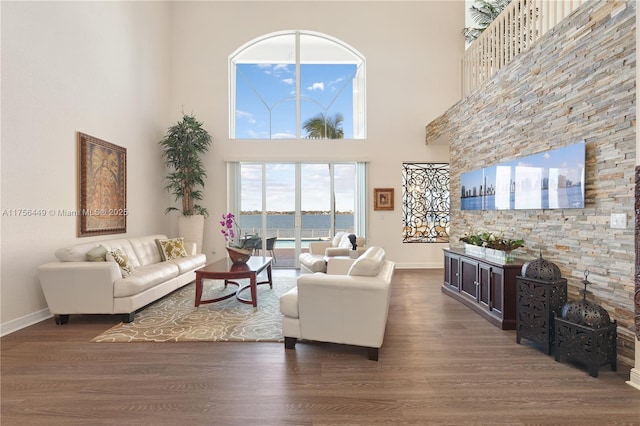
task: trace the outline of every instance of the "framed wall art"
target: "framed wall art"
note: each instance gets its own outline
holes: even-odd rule
[[[374,188],[374,210],[394,210],[394,188]]]
[[[562,209],[585,208],[585,179],[586,147],[585,140],[578,143],[486,167],[461,174],[460,179],[461,191],[460,210],[513,210],[536,209]]]
[[[126,218],[128,213],[126,205],[126,149],[83,133],[78,132],[78,172],[79,176],[78,211],[78,237],[109,234],[126,233]]]

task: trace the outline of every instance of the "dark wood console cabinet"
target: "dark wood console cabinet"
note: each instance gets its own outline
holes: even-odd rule
[[[513,263],[504,264],[485,258],[470,255],[461,250],[449,249],[444,249],[444,282],[441,288],[442,292],[454,298],[472,309],[493,324],[504,330],[512,330],[516,328],[516,277],[520,275],[523,263],[517,259]]]

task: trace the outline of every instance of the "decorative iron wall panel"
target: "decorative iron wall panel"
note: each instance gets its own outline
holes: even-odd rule
[[[449,163],[403,163],[402,211],[403,217],[403,243],[449,243],[450,217],[450,186]]]

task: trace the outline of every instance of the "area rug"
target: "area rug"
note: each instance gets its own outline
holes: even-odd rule
[[[133,323],[120,323],[91,340],[95,342],[185,342],[202,341],[213,342],[232,341],[255,342],[283,342],[282,329],[282,315],[279,310],[279,297],[297,284],[295,277],[278,277],[273,279],[273,290],[266,284],[257,286],[258,300],[258,309],[254,310],[253,305],[241,303],[234,297],[218,302],[194,307],[195,287],[194,282],[155,302],[136,314]],[[233,291],[236,287],[230,285],[225,289],[221,280],[204,280],[203,300],[215,298]],[[243,291],[242,296],[250,299],[250,289]],[[249,280],[239,280],[241,285]]]

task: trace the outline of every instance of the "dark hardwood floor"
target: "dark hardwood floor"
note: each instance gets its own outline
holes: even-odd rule
[[[620,364],[616,373],[604,365],[594,379],[581,366],[566,362],[558,363],[532,343],[515,344],[515,331],[501,331],[466,307],[440,292],[442,270],[398,270],[395,277],[386,337],[378,362],[369,361],[364,348],[300,341],[294,350],[285,350],[281,343],[93,343],[89,340],[120,320],[109,316],[71,316],[69,324],[57,327],[51,319],[1,338],[1,425],[20,425],[408,425],[640,425],[640,392],[628,385],[629,367]],[[294,271],[274,270],[275,277]]]

